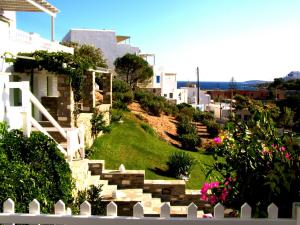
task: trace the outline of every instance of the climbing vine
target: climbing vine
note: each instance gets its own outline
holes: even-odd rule
[[[32,53],[19,53],[18,56],[25,56],[34,58],[34,60],[20,57],[17,57],[14,61],[14,70],[17,72],[29,72],[33,73],[34,70],[42,70],[44,69],[50,72],[57,74],[63,74],[69,76],[71,85],[74,93],[74,100],[77,102],[82,99],[82,94],[81,92],[83,84],[83,76],[86,71],[91,68],[95,69],[98,66],[103,67],[107,67],[102,55],[101,50],[89,45],[81,45],[83,46],[75,45],[74,55],[64,52],[51,52],[43,51],[39,50]]]

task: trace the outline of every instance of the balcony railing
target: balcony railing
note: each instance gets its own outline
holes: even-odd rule
[[[21,30],[15,29],[10,29],[9,32],[9,41],[14,42],[15,42],[26,45],[32,45],[34,51],[35,50],[39,50],[58,51],[62,51],[66,52],[73,53],[73,48],[71,48],[61,45],[57,42],[53,42],[44,38],[40,37],[40,35],[35,33],[31,33],[25,32]]]

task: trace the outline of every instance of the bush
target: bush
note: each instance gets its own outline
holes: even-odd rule
[[[101,193],[102,189],[102,185],[94,186],[93,184],[88,190],[78,191],[77,196],[75,199],[74,204],[72,204],[72,212],[76,214],[79,214],[80,210],[80,206],[83,202],[87,200],[91,205],[92,206],[92,210],[91,214],[94,215],[105,215],[106,209],[106,205],[102,200]]]
[[[214,121],[205,120],[204,119],[203,124],[207,126],[207,131],[210,135],[210,137],[215,137],[219,134],[220,128],[219,124],[218,124]]]
[[[2,204],[7,198],[11,198],[15,203],[16,212],[26,212],[29,204],[33,199],[37,199],[41,205],[41,212],[46,213],[53,212],[53,205],[60,199],[69,204],[72,200],[72,189],[74,187],[70,168],[63,155],[57,147],[56,143],[45,135],[39,132],[32,132],[29,138],[25,137],[21,131],[17,130],[8,131],[5,125],[1,123],[0,136],[0,178],[0,210],[3,210]]]
[[[183,176],[188,177],[190,174],[192,170],[193,165],[195,164],[195,160],[190,154],[183,152],[175,152],[170,155],[170,156],[167,163],[168,167],[168,172],[169,170],[170,175],[176,178],[180,178]]]
[[[92,135],[95,136],[100,132],[103,131],[105,133],[110,131],[110,126],[107,126],[102,113],[97,113],[95,110],[90,121],[92,126],[91,131],[92,131]]]
[[[179,136],[179,139],[182,145],[183,150],[184,149],[193,150],[195,150],[197,145],[198,147],[201,142],[201,140],[199,136],[197,135],[199,134],[191,133],[187,133],[189,134],[184,134]]]
[[[189,117],[181,117],[181,120],[178,122],[177,127],[177,134],[180,136],[184,134],[189,134],[194,133],[192,134],[197,134],[197,130],[195,125],[193,124],[192,123],[188,118]]]
[[[117,109],[128,110],[127,105],[133,101],[134,97],[133,93],[129,85],[125,82],[121,80],[115,79],[117,80],[113,80],[113,108]]]
[[[111,120],[110,118],[111,123],[115,122],[119,122],[122,118],[123,116],[123,112],[120,110],[112,110],[111,115]]]

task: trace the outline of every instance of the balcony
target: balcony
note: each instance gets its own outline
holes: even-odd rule
[[[24,52],[31,52],[37,50],[46,50],[51,52],[55,52],[60,51],[67,52],[73,54],[73,48],[70,48],[62,45],[57,42],[53,42],[44,38],[40,37],[40,35],[36,33],[31,33],[25,32],[21,30],[15,29],[10,29],[9,31],[7,48],[9,49],[8,51],[13,53]]]

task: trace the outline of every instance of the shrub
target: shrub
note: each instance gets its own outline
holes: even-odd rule
[[[56,143],[45,135],[39,132],[32,132],[29,138],[23,136],[22,132],[18,130],[8,131],[5,125],[1,124],[0,135],[0,175],[1,179],[0,186],[0,210],[2,210],[2,204],[7,198],[11,198],[15,203],[16,212],[26,212],[29,204],[33,199],[37,199],[41,205],[41,212],[45,213],[49,213],[53,211],[53,205],[60,199],[69,204],[72,200],[72,194],[73,182],[70,168],[63,155],[57,147]]]
[[[159,101],[152,100],[148,102],[147,101],[147,105],[146,108],[148,112],[149,113],[155,116],[160,116],[161,112],[162,112],[163,106],[161,102]]]
[[[102,113],[99,113],[95,111],[94,112],[90,121],[92,126],[92,132],[93,136],[96,136],[99,132],[103,131],[105,133],[110,131],[110,126],[107,126]]]
[[[204,119],[203,124],[207,126],[207,131],[210,135],[210,137],[215,137],[219,134],[220,128],[219,124],[218,124],[214,121],[205,120]]]
[[[113,80],[113,108],[117,109],[128,110],[127,105],[133,101],[134,97],[133,93],[129,85],[124,81],[116,79],[117,80]]]
[[[180,178],[183,176],[187,177],[190,175],[192,168],[195,163],[195,159],[189,154],[184,152],[175,152],[170,155],[170,156],[167,163],[170,175],[176,178]]]
[[[197,130],[195,125],[190,121],[188,117],[181,117],[181,121],[178,122],[177,127],[177,133],[179,136],[185,134],[191,134],[189,133],[197,134]]]
[[[87,200],[91,205],[92,211],[92,215],[105,215],[106,209],[106,205],[102,200],[101,193],[102,189],[102,185],[94,186],[93,184],[88,190],[78,191],[77,196],[75,199],[74,204],[72,204],[72,209],[73,213],[78,214],[79,214],[80,210],[80,206],[83,202]]]
[[[201,140],[197,133],[196,134],[194,133],[187,133],[189,134],[184,134],[179,136],[179,139],[182,145],[183,150],[184,149],[193,150],[195,150],[197,145],[198,147],[201,142]]]
[[[120,110],[112,110],[111,115],[111,120],[110,118],[111,123],[120,121],[121,120],[123,116],[123,112]]]

